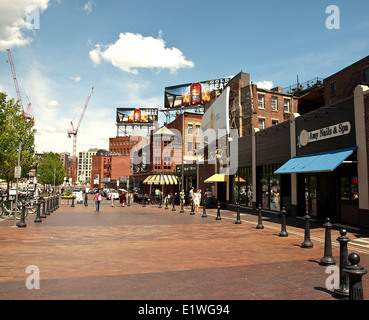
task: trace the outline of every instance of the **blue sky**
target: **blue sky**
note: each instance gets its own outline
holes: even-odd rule
[[[162,107],[164,103],[164,87],[219,78],[237,74],[241,71],[249,73],[253,82],[272,82],[274,86],[285,87],[296,83],[296,75],[302,83],[316,77],[324,78],[334,73],[369,54],[369,4],[368,0],[344,1],[326,1],[322,0],[304,1],[247,1],[243,0],[211,1],[137,0],[133,1],[41,0],[13,0],[11,6],[7,0],[0,0],[0,91],[4,91],[11,97],[17,97],[7,56],[6,50],[10,47],[21,88],[23,104],[27,104],[26,92],[32,103],[31,113],[36,118],[36,151],[72,152],[72,139],[66,138],[71,122],[77,124],[88,94],[93,85],[94,90],[79,131],[77,151],[85,151],[93,147],[108,149],[108,139],[116,135],[115,115],[117,107]],[[26,9],[32,5],[40,9],[40,28],[31,30],[26,28],[23,23],[26,19]],[[326,9],[330,4],[339,7],[340,29],[326,29]]]

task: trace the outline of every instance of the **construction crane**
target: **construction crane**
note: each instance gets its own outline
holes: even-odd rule
[[[13,61],[10,49],[7,49],[8,56],[9,60],[7,62],[9,61],[10,63],[12,73],[14,82],[19,103],[21,107],[21,111],[24,115],[24,117],[28,119],[32,119],[33,117],[33,116],[29,114],[30,109],[31,107],[31,103],[27,95],[26,93],[26,95],[29,103],[27,107],[26,111],[24,111],[23,103],[21,97],[19,88],[17,78]]]
[[[72,180],[76,177],[77,171],[77,159],[76,154],[77,138],[77,134],[80,126],[87,107],[88,103],[93,92],[93,86],[90,91],[86,100],[85,105],[84,107],[77,126],[76,129],[73,124],[73,121],[71,121],[71,124],[72,130],[67,130],[68,136],[69,139],[73,134],[73,149],[72,168]]]

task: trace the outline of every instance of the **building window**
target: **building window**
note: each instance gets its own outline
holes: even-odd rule
[[[263,109],[264,109],[264,95],[262,94],[258,94],[258,108]]]
[[[200,126],[201,125],[197,124],[195,126],[195,134],[198,135],[200,134]]]
[[[364,80],[365,82],[369,82],[369,67],[365,69],[364,72]]]
[[[154,169],[161,169],[161,157],[154,157]]]
[[[259,118],[258,121],[258,125],[260,130],[263,130],[265,127],[265,119],[263,118]]]
[[[188,134],[193,134],[193,124],[188,124]]]
[[[331,97],[335,97],[336,95],[336,82],[332,82],[330,85]]]
[[[278,120],[272,119],[272,126],[274,126],[278,124]]]
[[[278,109],[278,102],[277,102],[278,100],[276,96],[272,96],[271,99],[271,105],[272,111],[277,111]]]
[[[188,154],[193,154],[193,142],[188,142],[188,146],[187,151]]]
[[[290,112],[290,99],[284,99],[284,112]]]
[[[163,169],[171,169],[171,158],[169,157],[164,157],[163,164]]]

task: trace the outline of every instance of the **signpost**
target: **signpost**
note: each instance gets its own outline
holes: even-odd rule
[[[20,156],[22,144],[20,141],[18,151],[18,164],[15,168],[14,173],[14,175],[16,179],[16,193],[14,213],[14,228],[16,225],[17,212],[18,208],[17,206],[18,202],[18,185],[19,179],[21,176]]]

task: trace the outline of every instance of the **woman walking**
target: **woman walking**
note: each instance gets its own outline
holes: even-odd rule
[[[96,212],[99,212],[101,197],[101,195],[98,190],[97,190],[94,196],[95,198]]]

